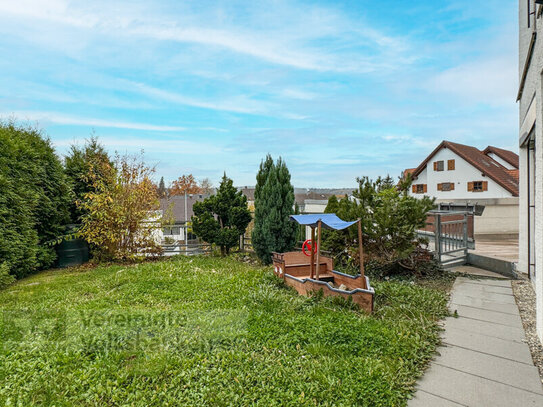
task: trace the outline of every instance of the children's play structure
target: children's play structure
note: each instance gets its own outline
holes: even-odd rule
[[[364,275],[362,232],[360,220],[349,222],[343,221],[335,214],[312,214],[308,215],[291,215],[290,219],[302,225],[311,227],[311,239],[305,241],[302,247],[302,251],[297,251],[282,253],[272,253],[275,274],[303,295],[322,290],[324,295],[339,296],[346,298],[350,298],[362,308],[368,312],[373,312],[373,299],[375,291],[370,285],[369,279]],[[333,270],[333,258],[321,256],[320,248],[321,238],[321,229],[342,230],[355,224],[358,224],[358,238],[360,262],[360,274],[354,276]],[[315,232],[318,236],[315,243]]]

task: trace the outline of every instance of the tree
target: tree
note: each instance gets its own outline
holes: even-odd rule
[[[11,121],[0,124],[0,268],[19,278],[39,269],[48,268],[56,259],[54,243],[64,232],[64,227],[69,219],[68,207],[70,198],[69,187],[62,165],[49,140],[40,129],[29,126],[18,125]]]
[[[193,207],[194,215],[192,218],[194,233],[208,243],[215,244],[220,247],[222,256],[229,254],[230,249],[239,243],[239,236],[245,233],[246,228],[251,220],[251,214],[247,207],[247,198],[233,186],[233,181],[227,177],[225,172],[216,194],[207,198],[202,202],[195,202]]]
[[[294,189],[290,181],[290,174],[284,161],[280,157],[274,165],[272,157],[268,154],[266,159],[262,161],[257,176],[257,184],[255,188],[255,227],[252,234],[252,241],[255,251],[261,260],[266,264],[271,263],[271,253],[289,251],[294,247],[296,240],[296,225],[290,221],[290,217],[293,213],[294,201]]]
[[[101,177],[100,171],[107,167],[103,164],[113,165],[109,156],[105,149],[99,142],[97,137],[91,135],[90,139],[86,139],[84,146],[71,145],[69,154],[65,157],[65,171],[70,183],[73,195],[70,207],[70,212],[71,222],[75,224],[80,224],[84,211],[78,203],[83,201],[86,194],[94,190],[91,179]],[[94,172],[94,177],[89,177],[89,172]]]
[[[170,188],[170,195],[174,196],[175,195],[194,194],[199,194],[203,192],[201,188],[192,174],[188,175],[183,175],[173,182]]]
[[[155,255],[161,252],[160,243],[154,233],[161,219],[154,214],[160,209],[156,187],[150,179],[155,169],[147,167],[141,157],[117,156],[114,165],[103,162],[99,177],[96,171],[89,171],[89,180],[93,189],[85,195],[85,199],[79,204],[84,211],[80,233],[95,249],[95,255],[99,258],[105,260],[131,260],[143,255]]]
[[[201,193],[204,194],[211,194],[213,191],[213,185],[210,179],[209,178],[205,178],[200,181],[200,185]]]
[[[167,195],[166,187],[165,186],[164,177],[161,177],[157,190],[157,195],[158,193],[159,198],[165,198]]]
[[[334,195],[333,195],[329,197],[326,208],[325,209],[325,213],[333,213],[337,214],[337,213],[339,210],[339,202],[336,196]]]
[[[388,263],[400,260],[410,255],[417,246],[416,231],[425,225],[427,213],[433,206],[433,199],[426,197],[419,199],[409,196],[392,184],[388,178],[378,178],[374,181],[367,177],[357,178],[358,189],[354,191],[352,198],[345,197],[339,201],[330,198],[325,213],[334,212],[341,218],[348,221],[361,219],[362,223],[364,250],[367,258],[372,258]],[[324,231],[323,236],[323,248],[329,250],[336,256],[357,259],[357,233],[355,228],[349,228],[342,231]],[[345,259],[335,258],[344,263]]]

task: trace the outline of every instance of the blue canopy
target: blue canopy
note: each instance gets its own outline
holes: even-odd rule
[[[322,226],[328,229],[337,230],[341,230],[346,228],[358,222],[359,221],[355,221],[347,222],[342,220],[335,214],[308,214],[306,215],[291,215],[290,219],[295,221],[302,225],[308,225],[306,226],[316,227],[319,220],[322,222]]]

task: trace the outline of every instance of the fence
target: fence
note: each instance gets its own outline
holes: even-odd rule
[[[474,244],[473,233],[473,214],[465,212],[433,211],[428,214],[426,227],[418,234],[430,238],[430,248],[433,244],[434,253],[436,258],[443,267],[453,267],[451,266],[466,264],[468,256],[468,248]]]
[[[190,240],[186,242],[184,241],[176,241],[172,243],[167,243],[163,242],[161,246],[162,246],[164,252],[164,256],[183,255],[191,256],[190,255],[210,254],[212,250],[211,245],[207,243],[202,243],[197,240]]]

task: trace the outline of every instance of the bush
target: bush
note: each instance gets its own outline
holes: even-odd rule
[[[90,171],[88,176],[92,186],[92,190],[85,194],[85,198],[79,205],[83,212],[82,223],[80,234],[93,247],[95,256],[100,260],[132,260],[143,255],[155,255],[160,254],[161,250],[160,242],[155,233],[156,228],[162,226],[162,218],[155,219],[154,212],[160,209],[157,191],[150,177],[155,170],[146,166],[140,157],[118,156],[114,167],[107,162],[103,162],[99,172]]]
[[[69,186],[62,165],[49,141],[38,128],[21,126],[11,122],[0,123],[0,258],[8,267],[10,274],[20,278],[38,269],[46,268],[52,265],[56,258],[54,243],[63,232],[64,226],[68,221],[68,206],[70,199]]]
[[[85,213],[80,204],[85,199],[85,195],[91,192],[94,192],[93,183],[96,178],[101,176],[100,170],[105,168],[105,164],[113,165],[104,147],[99,143],[97,138],[93,136],[86,141],[84,146],[72,145],[68,154],[65,159],[65,171],[69,180],[72,192],[72,200],[70,204],[70,209],[71,223],[76,224],[80,224],[83,216]],[[94,176],[88,176],[92,172]]]
[[[334,197],[330,198],[325,213],[335,213],[341,218],[348,221],[361,219],[363,234],[364,257],[366,262],[373,262],[383,275],[397,269],[406,269],[419,267],[418,263],[413,267],[413,256],[420,246],[416,231],[425,225],[427,213],[433,206],[433,200],[426,197],[419,199],[410,196],[406,193],[408,186],[404,185],[399,188],[393,185],[389,177],[383,179],[379,178],[375,181],[365,177],[357,179],[360,187],[353,192],[353,196],[344,198],[339,201]],[[358,269],[358,238],[356,228],[352,227],[342,231],[323,231],[323,249],[330,251],[334,257],[339,268],[343,267],[346,271]]]
[[[9,273],[9,268],[7,264],[8,263],[1,263],[0,266],[0,289],[6,287],[11,284],[15,281],[15,278],[10,274]]]

